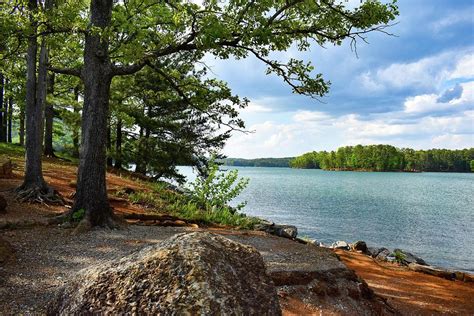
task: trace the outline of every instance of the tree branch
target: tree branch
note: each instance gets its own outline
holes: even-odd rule
[[[47,69],[55,73],[69,75],[75,76],[80,78],[82,73],[82,68],[58,68],[50,66],[48,66]]]
[[[111,70],[112,76],[122,76],[134,74],[144,68],[147,64],[147,59],[145,56],[145,58],[141,60],[134,64],[121,66],[113,65],[112,64]]]

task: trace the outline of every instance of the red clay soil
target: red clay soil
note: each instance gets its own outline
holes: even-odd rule
[[[379,295],[387,299],[388,303],[399,311],[404,315],[432,315],[443,314],[474,315],[474,283],[470,282],[454,281],[450,281],[445,279],[408,270],[403,267],[388,263],[383,263],[376,261],[372,258],[357,252],[349,252],[341,250],[337,250],[336,252],[347,266],[354,271],[367,282],[370,287]]]
[[[71,196],[76,191],[75,187],[77,168],[74,164],[67,162],[61,162],[60,160],[52,158],[45,158],[43,164],[43,171],[44,177],[47,183],[61,194],[68,202],[72,202]],[[106,177],[107,181],[107,188],[109,195],[109,201],[116,214],[123,215],[133,213],[148,213],[144,207],[130,203],[128,201],[115,197],[114,194],[119,189],[129,188],[139,191],[147,191],[149,189],[138,181],[129,177],[131,174],[125,171],[121,174],[112,173],[108,172]],[[15,188],[22,184],[23,174],[23,162],[16,160],[12,179],[0,179],[0,190],[1,194],[5,195],[9,201],[9,208],[13,208],[18,207],[19,212],[9,212],[9,219],[12,220],[11,216],[15,217],[15,213],[21,219],[22,215],[29,219],[37,219],[34,215],[36,209],[38,215],[44,215],[47,208],[51,215],[63,213],[66,207],[49,205],[48,208],[41,207],[33,204],[28,207],[21,207],[21,203],[16,203],[13,198],[13,192],[8,191]]]

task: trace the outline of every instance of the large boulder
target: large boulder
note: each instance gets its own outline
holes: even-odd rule
[[[62,315],[81,314],[196,315],[280,315],[281,312],[274,284],[266,272],[262,257],[256,249],[210,233],[197,232],[176,235],[158,244],[144,249],[127,257],[82,271],[77,279],[60,290],[55,301],[49,308],[49,313]]]

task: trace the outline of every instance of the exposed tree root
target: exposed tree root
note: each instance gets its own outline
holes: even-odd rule
[[[182,220],[182,219],[175,216],[165,215],[146,214],[132,213],[130,214],[126,214],[122,217],[125,219],[135,220],[148,221],[163,221],[167,220],[171,221]]]
[[[122,229],[127,227],[128,223],[124,219],[113,214],[103,219],[99,224],[93,225],[93,223],[89,216],[86,216],[80,220],[75,219],[74,215],[78,210],[74,209],[70,209],[60,215],[49,219],[48,224],[51,225],[60,225],[68,228],[75,227],[73,234],[78,234],[85,233],[91,230],[96,227],[110,229]]]
[[[80,221],[76,227],[73,233],[74,234],[79,234],[86,233],[90,231],[95,227],[99,227],[109,229],[122,229],[126,228],[127,224],[124,220],[114,215],[108,217],[99,224],[101,225],[93,225],[92,221],[87,217],[87,216]]]
[[[58,225],[66,223],[71,223],[72,225],[72,214],[74,213],[72,209],[69,209],[62,214],[57,216],[55,216],[49,219],[48,222],[49,225]]]
[[[16,199],[21,202],[39,203],[44,204],[65,205],[64,201],[60,194],[55,190],[48,186],[41,187],[36,185],[28,186],[23,185],[16,189],[15,188]]]

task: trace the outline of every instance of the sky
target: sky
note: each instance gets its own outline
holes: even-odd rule
[[[319,100],[293,94],[290,88],[278,76],[265,75],[265,65],[253,58],[237,61],[219,61],[209,57],[205,61],[216,77],[227,82],[237,95],[251,99],[249,107],[240,113],[250,134],[234,133],[222,152],[228,156],[244,158],[295,156],[313,150],[334,150],[341,146],[361,144],[386,144],[417,149],[441,148],[456,149],[474,147],[474,0],[398,0],[400,15],[397,19],[397,24],[388,30],[397,36],[388,36],[380,33],[368,35],[369,44],[358,43],[357,55],[352,51],[348,42],[339,47],[329,46],[322,48],[313,44],[310,52],[301,53],[294,49],[279,54],[282,58],[295,57],[312,62],[318,72],[332,82],[329,94]],[[350,0],[349,6],[361,1]]]

